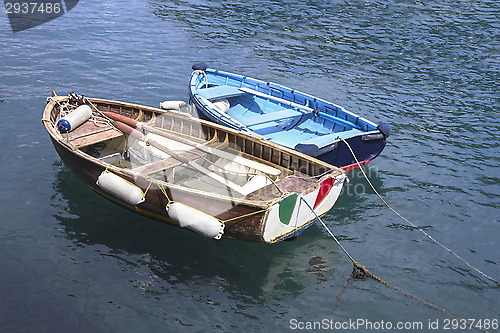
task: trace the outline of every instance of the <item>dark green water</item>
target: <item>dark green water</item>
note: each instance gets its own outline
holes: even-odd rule
[[[154,105],[165,99],[187,99],[187,83],[192,62],[205,61],[213,67],[284,84],[333,101],[369,119],[390,122],[394,131],[384,152],[368,168],[370,180],[395,209],[479,269],[500,280],[500,176],[499,3],[495,1],[243,1],[228,3],[217,1],[108,1],[82,0],[70,13],[36,28],[12,34],[5,14],[0,16],[0,179],[0,326],[4,332],[55,332],[290,331],[290,320],[309,321],[334,320],[340,322],[360,319],[375,322],[422,322],[423,328],[412,331],[444,331],[447,317],[372,280],[357,280],[342,296],[334,313],[335,301],[351,273],[352,265],[319,224],[308,229],[296,241],[270,246],[224,240],[216,241],[137,217],[105,201],[82,185],[62,164],[40,122],[46,98],[52,89],[63,95],[73,90],[91,96]],[[349,172],[350,180],[337,204],[324,219],[352,255],[379,277],[462,318],[500,320],[500,287],[474,271],[385,208],[358,172]],[[439,330],[429,330],[428,323],[438,320]]]

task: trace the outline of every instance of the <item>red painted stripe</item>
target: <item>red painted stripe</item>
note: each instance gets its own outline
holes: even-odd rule
[[[319,191],[314,204],[313,209],[315,209],[322,203],[329,193],[332,187],[335,180],[336,179],[332,177],[328,177],[330,178],[325,179],[320,185]]]
[[[358,164],[356,163],[342,167],[341,168],[342,170],[347,171],[351,170],[358,167]],[[360,165],[364,165],[369,163],[370,162],[374,160],[372,159],[368,161],[360,161]]]

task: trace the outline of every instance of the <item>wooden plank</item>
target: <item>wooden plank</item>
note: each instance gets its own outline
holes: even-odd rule
[[[197,89],[196,93],[201,96],[209,100],[213,100],[233,97],[241,95],[245,93],[236,87],[225,85],[215,86],[214,87]]]
[[[76,147],[80,148],[85,147],[90,145],[108,140],[119,137],[124,134],[114,129],[108,129],[106,130],[95,133],[90,134],[83,136],[71,141]]]
[[[166,159],[154,162],[135,168],[132,169],[132,171],[147,175],[162,171],[181,164],[177,159],[171,158],[167,158],[169,159]]]
[[[108,125],[106,126],[96,126],[93,121],[87,121],[78,127],[74,130],[67,134],[69,141],[74,145],[79,148],[91,145],[100,142],[119,137],[124,134]]]
[[[240,119],[241,123],[248,127],[259,125],[266,123],[280,121],[286,119],[304,115],[304,113],[291,109],[286,109],[279,111],[274,111],[267,113],[260,114],[258,115]]]

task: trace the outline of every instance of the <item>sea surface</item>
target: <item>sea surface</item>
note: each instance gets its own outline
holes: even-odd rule
[[[324,221],[353,258],[381,279],[460,318],[475,320],[486,331],[494,332],[500,318],[500,284],[488,279],[421,233],[421,229],[486,275],[500,281],[500,2],[464,0],[295,1],[261,0],[252,1],[150,0],[81,0],[75,8],[57,19],[25,31],[12,33],[5,10],[0,6],[0,324],[1,332],[287,332],[309,327],[336,332],[342,323],[357,322],[356,330],[344,324],[344,331],[368,331],[459,332],[450,317],[368,277],[348,283],[353,265],[318,222],[294,241],[268,245],[225,240],[217,241],[140,217],[102,199],[78,181],[62,163],[40,121],[47,97],[53,89],[61,96],[73,91],[84,95],[156,106],[166,99],[187,100],[187,85],[193,62],[204,61],[211,67],[280,83],[335,102],[373,122],[390,122],[393,132],[383,153],[364,169],[379,193],[398,212],[418,227],[413,227],[383,205],[359,171],[349,171],[350,182]],[[397,329],[400,322],[408,329]]]

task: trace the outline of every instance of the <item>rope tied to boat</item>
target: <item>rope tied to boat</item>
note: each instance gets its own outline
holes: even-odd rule
[[[166,189],[159,181],[155,181],[156,184],[159,188],[162,193],[163,193],[167,200],[167,202],[166,206],[168,206],[175,201],[171,200],[166,191]]]
[[[270,202],[266,208],[248,213],[224,220],[216,217],[213,218],[217,219],[222,225],[224,225],[228,222],[233,221],[239,219],[241,219],[258,214],[263,213],[271,209],[271,208],[275,203],[277,201],[282,198],[275,198]],[[152,183],[155,183],[166,198],[167,202],[166,207],[177,201],[170,198],[166,190],[166,187],[159,180],[151,179],[148,187],[146,191],[145,195],[149,189]]]
[[[363,175],[366,180],[374,192],[384,204],[386,206],[393,212],[403,220],[414,228],[418,230],[432,241],[451,253],[457,258],[463,262],[470,268],[481,274],[481,275],[498,284],[500,284],[500,282],[486,274],[477,268],[473,266],[454,251],[437,240],[420,227],[419,227],[407,219],[398,212],[388,204],[378,192],[367,176],[349,143],[346,140],[339,136],[340,137],[336,138],[342,140],[346,145],[350,151]]]
[[[347,251],[341,244],[337,238],[326,225],[302,196],[301,199],[309,208],[313,213],[317,219],[351,261],[353,265],[353,270],[346,284],[337,297],[334,307],[334,312],[335,312],[340,301],[340,297],[344,294],[348,286],[356,280],[368,277],[373,279],[389,288],[399,292],[422,304],[464,324],[470,328],[473,328],[482,332],[487,332],[487,331],[471,322],[458,317],[452,314],[445,309],[437,306],[416,296],[397,287],[392,285],[386,281],[371,273],[368,268],[358,263]],[[433,241],[455,255],[469,266],[494,282],[499,283],[498,281],[490,277],[476,268],[472,266],[466,261],[453,251],[436,240],[430,235],[405,218],[391,207],[387,203],[376,190],[368,178],[356,156],[349,144],[341,137],[337,138],[341,140],[346,144],[367,181],[371,187],[384,204],[400,217],[412,226],[419,230]]]
[[[54,102],[60,107],[59,113],[61,118],[67,115],[76,109],[76,106],[83,105],[85,104],[90,106],[93,110],[90,119],[96,127],[110,127],[114,128],[118,130],[113,124],[111,120],[105,115],[89,100],[82,94],[81,96],[73,92],[68,95],[68,100],[62,103],[52,97],[47,97],[47,102]],[[70,104],[71,100],[76,101],[76,105]]]
[[[145,200],[147,194],[153,182],[152,180],[151,180],[148,185],[148,186],[144,192],[143,193],[143,199]]]
[[[119,131],[121,131],[114,125],[113,120],[108,117],[100,110],[87,98],[83,95],[81,97],[82,102],[83,102],[91,106],[100,116],[101,117],[97,117],[93,116],[92,120],[96,126],[100,127],[109,126]]]
[[[347,283],[337,297],[334,309],[334,313],[340,301],[340,296],[345,293],[348,286],[354,281],[369,277],[393,290],[397,291],[430,308],[440,312],[449,317],[455,320],[479,331],[488,333],[487,331],[477,326],[470,322],[456,316],[447,311],[443,308],[439,307],[412,294],[392,285],[386,281],[371,273],[369,269],[356,261],[347,251],[333,233],[304,198],[300,195],[300,199],[304,202],[324,228],[334,240],[347,257],[350,259],[353,265],[353,270],[348,279]]]
[[[300,196],[300,199],[304,202],[314,215],[316,218],[337,244],[344,253],[352,262],[354,267],[353,272],[353,276],[361,278],[371,275],[370,271],[364,266],[358,263],[348,252],[343,246],[331,230],[327,226],[314,210],[308,202],[303,198],[305,197]]]

